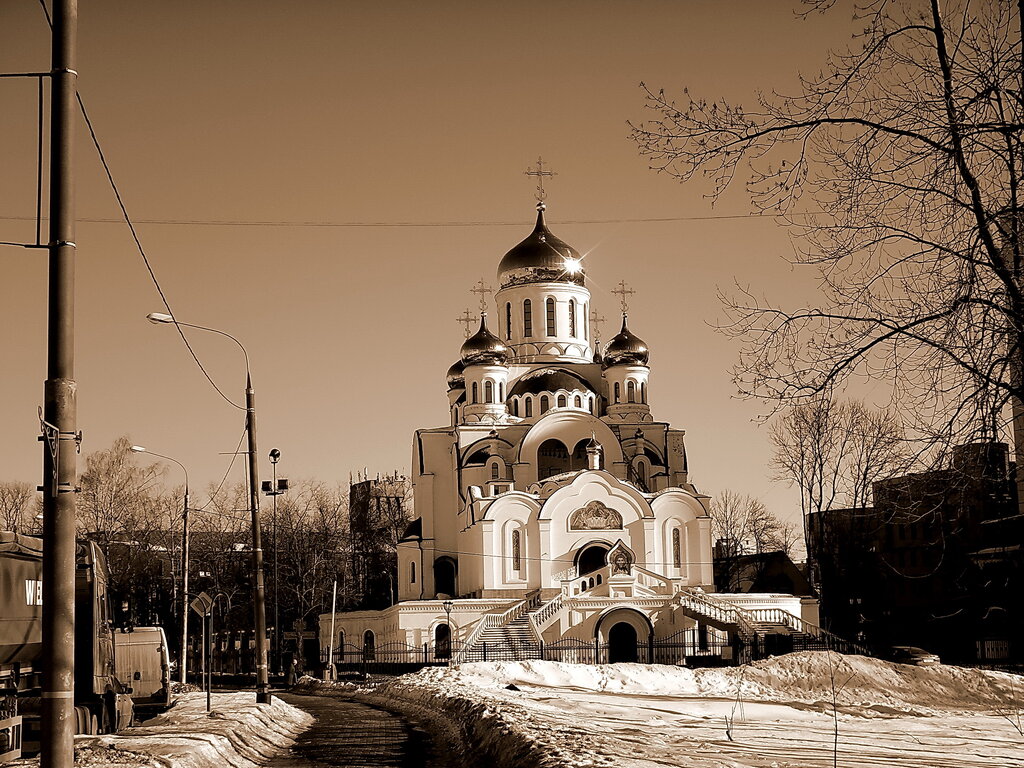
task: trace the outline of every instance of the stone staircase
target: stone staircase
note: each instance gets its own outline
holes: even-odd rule
[[[524,660],[537,657],[539,643],[530,625],[529,614],[525,612],[509,623],[499,626],[486,627],[477,640],[470,655],[481,656],[480,660]]]

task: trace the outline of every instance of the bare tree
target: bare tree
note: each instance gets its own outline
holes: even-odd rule
[[[30,503],[35,495],[35,491],[29,483],[14,481],[0,482],[0,530],[13,531],[23,533],[33,529],[32,520],[34,516],[34,506]]]
[[[1005,409],[1024,395],[1019,365],[1024,341],[1024,225],[1021,176],[1024,159],[1024,79],[1021,4],[995,0],[863,0],[853,8],[862,29],[849,50],[831,53],[819,75],[801,78],[796,94],[757,94],[752,108],[691,96],[685,88],[678,99],[645,87],[653,120],[632,125],[632,137],[655,169],[687,182],[696,175],[711,178],[715,200],[738,178],[744,181],[757,212],[775,216],[793,229],[800,247],[794,262],[817,271],[823,294],[820,306],[780,308],[742,288],[726,301],[731,317],[723,330],[745,341],[736,371],[741,392],[781,404],[834,391],[855,373],[892,381],[894,400],[919,419],[913,426],[934,441],[966,440],[1006,425]],[[804,0],[805,12],[835,12],[840,0]]]
[[[770,511],[759,499],[725,490],[712,500],[710,513],[713,539],[723,542],[729,555],[756,554],[781,550],[791,555],[794,541],[793,526],[783,521]]]

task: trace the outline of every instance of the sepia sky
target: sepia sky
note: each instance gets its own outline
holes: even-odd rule
[[[350,472],[408,472],[413,429],[448,424],[445,375],[464,338],[456,317],[478,299],[468,290],[481,278],[493,286],[499,258],[533,228],[534,184],[522,172],[541,155],[558,175],[547,184],[549,228],[587,256],[594,310],[606,317],[603,340],[617,332],[619,302],[610,292],[622,278],[633,288],[629,325],[651,348],[651,400],[654,417],[686,430],[692,482],[712,496],[726,489],[762,496],[777,513],[792,514],[794,493],[770,481],[766,430],[754,422],[765,406],[736,399],[730,373],[738,348],[711,328],[722,315],[716,293],[737,281],[777,300],[813,302],[814,282],[788,266],[789,235],[770,218],[754,218],[741,188],[711,207],[700,182],[685,186],[649,170],[628,138],[627,120],[645,119],[640,84],[752,103],[758,90],[794,91],[798,71],[817,72],[829,47],[844,46],[850,35],[848,11],[798,20],[789,0],[564,0],[559,2],[280,0],[83,0],[80,4],[79,89],[147,254],[178,320],[227,330],[247,346],[256,394],[261,477],[269,477],[268,450],[281,449],[281,476],[347,483]],[[121,216],[83,125],[76,146],[78,231],[76,361],[83,454],[106,447],[120,434],[188,466],[194,490],[220,479],[242,433],[244,413],[225,403],[204,378],[171,326],[151,325],[144,316],[164,309]],[[37,412],[45,376],[46,252],[0,246],[3,373],[0,379],[0,479],[39,482],[41,458]],[[0,241],[34,239],[36,100],[34,82],[0,82]],[[0,0],[0,72],[49,69],[49,32],[37,0]],[[214,380],[240,404],[245,370],[239,351],[225,338],[195,331],[189,338]],[[240,461],[230,479],[243,479]]]

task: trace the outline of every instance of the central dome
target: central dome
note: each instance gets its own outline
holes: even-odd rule
[[[544,208],[542,204],[538,206],[537,224],[530,235],[506,253],[499,265],[497,275],[502,288],[526,283],[545,282],[566,282],[585,285],[585,276],[580,255],[576,250],[551,233],[544,220]]]

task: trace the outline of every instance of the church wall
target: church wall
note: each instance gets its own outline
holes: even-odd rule
[[[498,336],[510,346],[517,362],[534,362],[567,360],[589,362],[593,354],[591,341],[585,337],[586,324],[583,310],[585,303],[589,311],[590,294],[586,288],[572,283],[551,282],[542,284],[531,283],[500,289],[495,296],[498,312]],[[546,301],[549,297],[555,300],[555,335],[548,336],[546,326]],[[532,335],[526,338],[523,333],[523,304],[526,299],[531,300]],[[569,304],[571,298],[576,301],[576,335],[569,334]],[[505,324],[507,302],[512,305],[512,331],[510,339]]]

